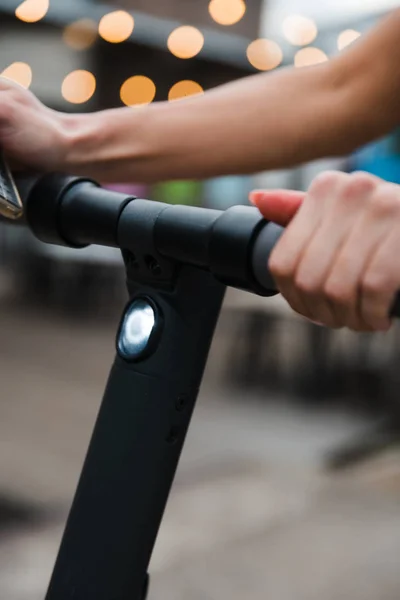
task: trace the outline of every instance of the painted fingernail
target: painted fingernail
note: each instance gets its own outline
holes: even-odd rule
[[[260,199],[262,198],[263,194],[261,191],[254,191],[249,194],[249,202],[256,206]]]

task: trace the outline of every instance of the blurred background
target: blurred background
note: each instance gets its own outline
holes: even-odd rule
[[[331,332],[297,318],[279,297],[268,300],[229,290],[221,316],[201,394],[153,560],[151,599],[176,600],[231,600],[275,598],[282,600],[397,600],[400,596],[400,459],[398,448],[400,425],[400,334],[397,326],[386,336]],[[114,353],[115,332],[126,297],[120,252],[98,248],[76,251],[38,243],[26,230],[1,225],[0,312],[1,347],[0,454],[0,598],[7,600],[42,600]],[[386,0],[114,0],[106,4],[92,0],[0,0],[0,74],[28,87],[53,109],[84,112],[127,105],[133,107],[157,101],[175,101],[248,74],[291,66],[297,68],[327,60],[360,37],[399,2]],[[315,175],[325,168],[362,169],[400,184],[400,137],[397,132],[337,161],[326,160],[289,170],[201,181],[171,182],[154,186],[113,186],[127,193],[171,203],[182,203],[223,209],[236,204],[246,204],[249,190],[261,187],[306,188]]]

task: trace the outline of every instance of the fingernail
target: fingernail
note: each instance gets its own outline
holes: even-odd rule
[[[261,198],[262,196],[262,192],[260,191],[254,191],[249,194],[249,202],[256,206],[258,202]]]
[[[304,317],[307,321],[317,326],[322,327],[327,327],[327,325],[318,321],[316,321],[308,317]]]

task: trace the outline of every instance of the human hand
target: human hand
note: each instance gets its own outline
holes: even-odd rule
[[[279,290],[294,310],[309,319],[333,328],[347,327],[356,331],[385,331],[390,328],[391,320],[388,316],[396,294],[400,287],[400,186],[379,179],[366,173],[345,174],[340,172],[326,172],[316,177],[307,193],[280,190],[252,192],[250,199],[267,219],[287,227],[272,253],[269,262],[269,267]]]
[[[14,164],[43,171],[62,169],[65,160],[68,144],[68,138],[72,122],[71,116],[48,109],[29,91],[17,84],[7,79],[0,77],[0,147],[5,153],[8,159]]]

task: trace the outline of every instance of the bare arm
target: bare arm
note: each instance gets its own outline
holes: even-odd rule
[[[131,181],[144,182],[183,178],[200,178],[233,173],[245,173],[291,166],[321,157],[344,155],[365,143],[387,133],[400,123],[400,63],[398,56],[400,33],[400,10],[397,10],[351,47],[328,62],[312,67],[299,69],[289,68],[245,78],[207,92],[203,95],[171,103],[158,103],[140,108],[120,108],[87,115],[67,116],[46,112],[46,124],[30,116],[29,127],[41,132],[40,147],[34,154],[30,141],[21,130],[26,111],[17,115],[14,104],[8,107],[15,120],[12,127],[3,116],[3,125],[8,136],[2,137],[0,128],[0,141],[13,157],[25,159],[28,151],[31,163],[48,168],[59,168],[111,181]],[[46,129],[52,125],[52,150],[45,163]],[[7,90],[2,94],[0,85],[0,125],[6,105]],[[53,156],[61,157],[54,166]],[[55,144],[60,135],[63,141]]]
[[[138,109],[125,108],[106,111],[79,120],[70,158],[75,170],[101,175],[112,180],[132,179],[142,181],[192,177],[199,178],[232,173],[244,173],[290,166],[321,157],[342,155],[388,132],[400,122],[400,63],[397,52],[400,38],[400,13],[399,9],[382,21],[376,28],[346,51],[324,64],[302,69],[287,68],[270,74],[261,74],[246,78],[207,92],[203,95],[172,103],[160,103]]]

